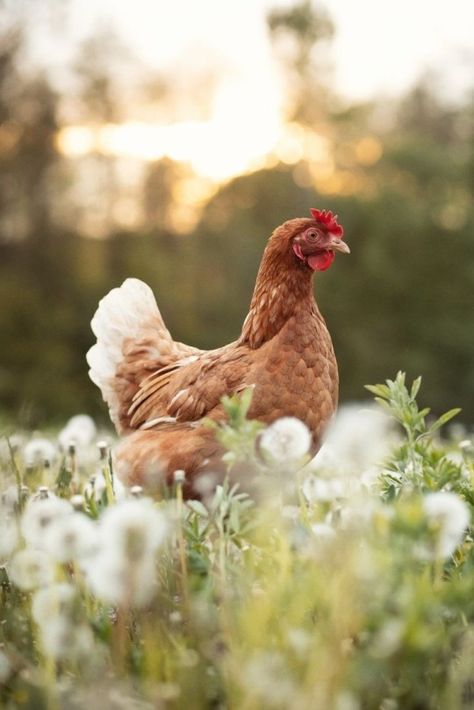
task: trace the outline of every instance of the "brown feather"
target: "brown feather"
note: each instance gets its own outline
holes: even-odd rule
[[[285,223],[273,233],[265,249],[249,311],[238,340],[222,348],[204,352],[178,343],[168,344],[160,358],[149,358],[150,344],[146,341],[129,344],[117,375],[117,389],[124,388],[124,399],[128,405],[123,418],[126,430],[138,429],[122,442],[117,452],[117,465],[122,477],[130,483],[146,483],[163,478],[169,481],[174,469],[185,469],[190,493],[196,494],[192,481],[205,470],[221,471],[220,450],[213,433],[201,420],[205,416],[219,422],[225,415],[220,401],[223,395],[238,392],[250,385],[255,386],[249,416],[268,424],[282,416],[294,416],[306,423],[313,435],[313,452],[317,452],[323,432],[337,405],[338,389],[337,365],[330,336],[314,299],[311,268],[296,257],[291,246],[293,237],[315,222],[306,218]]]

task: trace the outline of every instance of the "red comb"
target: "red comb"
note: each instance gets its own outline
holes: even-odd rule
[[[337,236],[342,237],[343,235],[343,227],[337,223],[337,215],[333,215],[332,211],[324,210],[310,209],[311,214],[314,220],[320,223],[325,226],[328,232]]]

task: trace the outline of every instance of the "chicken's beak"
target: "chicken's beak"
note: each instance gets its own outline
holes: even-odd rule
[[[331,241],[329,245],[329,248],[335,251],[339,251],[339,252],[348,254],[350,253],[350,249],[346,242],[338,238],[332,237]]]

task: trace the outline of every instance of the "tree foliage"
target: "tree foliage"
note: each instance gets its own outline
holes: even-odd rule
[[[364,382],[376,380],[401,367],[411,375],[423,371],[427,395],[437,411],[460,404],[467,422],[474,417],[474,336],[471,297],[474,288],[472,99],[456,107],[443,105],[428,78],[391,106],[369,105],[342,107],[333,102],[319,102],[318,113],[288,113],[308,129],[324,130],[331,149],[331,172],[303,159],[297,165],[279,164],[239,177],[222,186],[208,202],[192,234],[184,237],[173,234],[172,211],[180,201],[174,185],[188,170],[165,160],[148,167],[139,196],[145,217],[139,230],[126,232],[111,224],[107,240],[88,240],[72,228],[65,229],[61,214],[78,215],[78,206],[66,192],[80,182],[75,167],[58,152],[55,140],[62,102],[46,73],[24,73],[20,59],[24,40],[20,29],[9,27],[0,50],[0,262],[0,400],[3,413],[33,426],[81,410],[98,412],[100,396],[87,377],[85,353],[93,341],[89,323],[97,302],[105,292],[131,274],[150,283],[174,337],[201,347],[215,347],[237,337],[249,303],[261,253],[272,230],[286,219],[307,214],[309,207],[328,208],[338,213],[352,251],[350,258],[338,259],[332,269],[316,278],[316,294],[332,334],[341,371],[341,399],[361,398]],[[311,50],[332,32],[330,22],[304,2],[291,9],[274,11],[268,20],[271,33],[291,36],[309,63],[295,88],[293,111],[317,73],[318,57]],[[81,99],[100,120],[115,115],[103,54],[95,67],[94,54],[80,63],[82,79],[88,79]],[[110,181],[105,180],[96,205],[112,212],[115,201]],[[289,78],[298,72],[296,60],[287,64]],[[115,174],[108,158],[97,159],[106,165],[106,174]],[[87,86],[94,96],[89,102]]]

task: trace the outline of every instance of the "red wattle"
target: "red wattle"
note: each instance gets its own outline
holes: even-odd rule
[[[307,257],[307,262],[313,271],[324,271],[328,269],[332,263],[334,259],[335,255],[333,251],[329,250],[326,250],[313,254]]]

